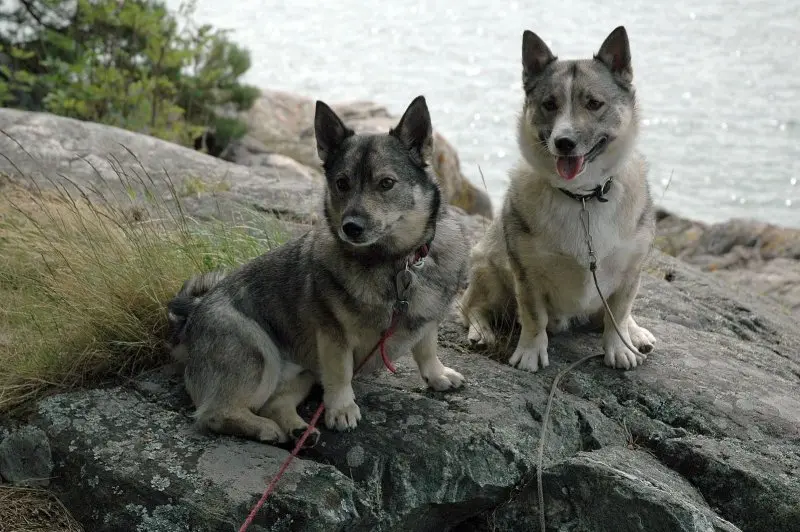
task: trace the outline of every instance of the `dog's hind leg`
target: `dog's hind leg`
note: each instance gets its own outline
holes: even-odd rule
[[[490,313],[486,300],[493,296],[493,288],[483,282],[488,273],[476,271],[473,272],[472,279],[459,302],[460,312],[463,324],[468,327],[468,339],[471,343],[480,345],[484,344],[495,345],[496,338],[490,322]],[[485,291],[482,295],[478,292]]]
[[[223,307],[210,317],[202,316],[193,340],[184,376],[187,390],[197,408],[196,417],[199,425],[218,433],[237,436],[268,443],[282,443],[288,440],[286,433],[274,420],[254,414],[268,401],[278,388],[282,371],[281,352],[270,336],[258,324]],[[216,334],[224,330],[228,334]]]
[[[214,411],[204,415],[200,418],[200,423],[215,432],[273,444],[286,442],[288,439],[286,434],[273,420],[257,415],[245,407]]]
[[[307,397],[315,381],[315,377],[311,372],[300,370],[282,382],[274,394],[260,410],[258,414],[276,421],[280,428],[294,440],[300,439],[308,427],[307,423],[297,414],[297,408]],[[309,447],[315,446],[319,439],[321,433],[315,427],[306,440],[304,446]]]

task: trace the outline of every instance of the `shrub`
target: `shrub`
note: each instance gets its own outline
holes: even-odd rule
[[[117,126],[189,146],[206,129],[214,130],[218,149],[246,132],[245,124],[235,118],[236,112],[250,108],[258,94],[257,88],[242,84],[239,79],[250,67],[249,53],[229,40],[228,33],[206,25],[198,26],[193,23],[194,2],[185,3],[177,13],[170,13],[159,0],[22,0],[0,9],[0,105],[38,111],[45,111],[74,118]]]

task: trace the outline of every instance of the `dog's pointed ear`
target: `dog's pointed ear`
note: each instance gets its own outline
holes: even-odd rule
[[[429,111],[424,96],[420,95],[411,102],[396,127],[391,130],[390,134],[397,138],[406,147],[417,152],[426,164],[431,164],[433,157],[433,130]]]
[[[524,82],[531,78],[541,74],[549,64],[557,59],[543,40],[533,32],[529,30],[523,31],[522,50],[523,78]]]
[[[338,150],[345,139],[354,134],[354,132],[348,128],[330,107],[322,101],[316,101],[315,119],[314,123],[318,154],[324,166],[330,156]]]
[[[626,83],[631,83],[633,79],[633,75],[629,42],[627,32],[623,26],[619,26],[610,33],[601,46],[594,58],[607,66],[615,76],[617,76]]]

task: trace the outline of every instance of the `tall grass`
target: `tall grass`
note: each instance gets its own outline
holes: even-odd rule
[[[144,181],[104,187],[122,193],[111,198],[94,188],[86,189],[63,178],[44,189],[22,186],[5,178],[0,185],[0,412],[9,410],[52,390],[64,390],[116,375],[126,376],[165,361],[168,357],[163,345],[166,329],[165,303],[174,295],[186,278],[201,272],[238,265],[285,240],[275,219],[263,214],[242,211],[247,224],[195,221],[183,211],[177,189],[166,178],[164,187]]]

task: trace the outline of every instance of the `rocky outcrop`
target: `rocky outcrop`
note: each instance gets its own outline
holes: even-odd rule
[[[596,359],[568,374],[556,396],[545,456],[544,483],[548,530],[588,531],[800,531],[800,337],[793,317],[749,294],[733,295],[726,284],[660,253],[651,259],[636,308],[640,321],[658,336],[657,350],[642,367],[628,373],[609,369]],[[355,389],[365,419],[353,433],[324,431],[318,447],[303,452],[260,513],[253,530],[534,530],[538,525],[534,456],[552,377],[567,364],[601,348],[598,334],[570,333],[552,338],[551,367],[531,375],[503,364],[513,346],[497,360],[467,348],[464,329],[450,321],[440,331],[441,357],[470,380],[466,389],[445,395],[426,390],[409,358],[399,361],[397,374],[380,373],[360,378]],[[54,487],[67,505],[90,530],[228,530],[240,524],[288,451],[232,438],[200,434],[192,428],[190,405],[178,377],[166,370],[120,386],[55,395],[40,402],[33,423],[48,433],[55,457]],[[318,395],[303,408],[307,419],[320,399]]]
[[[64,186],[75,192],[68,180],[111,201],[138,208],[148,206],[147,193],[159,194],[168,201],[178,197],[191,214],[201,218],[214,217],[224,219],[252,210],[274,214],[278,218],[300,223],[310,223],[318,209],[319,197],[313,170],[284,155],[270,154],[259,167],[247,167],[234,164],[154,138],[113,127],[61,117],[49,114],[0,109],[0,168],[0,172],[20,182],[41,187]],[[130,200],[130,193],[135,193],[135,201]]]
[[[681,218],[662,210],[658,214],[658,233],[656,245],[663,251],[710,272],[728,281],[731,287],[741,287],[771,298],[784,306],[796,315],[800,315],[800,230],[781,227],[753,220],[734,219],[727,222],[710,225]]]
[[[316,152],[313,125],[315,103],[313,99],[278,91],[262,91],[262,95],[250,110],[242,113],[241,119],[247,122],[249,133],[243,140],[234,142],[223,156],[231,161],[248,166],[259,166],[269,153],[283,154],[321,173],[320,163]],[[435,131],[434,146],[434,166],[447,201],[471,214],[477,214],[491,218],[492,208],[487,192],[473,185],[462,173],[457,152],[441,134]],[[328,103],[348,125],[361,133],[383,133],[395,126],[399,118],[390,115],[386,108],[370,102]]]
[[[595,358],[564,378],[554,402],[543,477],[548,529],[576,531],[800,531],[800,338],[795,317],[783,308],[676,259],[655,252],[649,263],[635,308],[639,321],[658,337],[656,350],[643,366],[627,373],[608,368]],[[446,395],[427,391],[408,357],[398,361],[398,374],[379,373],[360,378],[355,387],[364,418],[355,432],[335,433],[323,429],[319,445],[301,453],[249,530],[509,531],[538,529],[535,453],[549,389],[555,375],[569,363],[602,349],[599,334],[578,332],[552,337],[550,367],[533,375],[505,365],[515,340],[498,357],[473,351],[462,327],[449,320],[440,331],[440,357],[468,377],[466,388]],[[190,404],[178,376],[167,368],[130,381],[50,396],[33,405],[27,423],[46,434],[54,461],[50,486],[89,531],[219,531],[238,528],[288,451],[228,437],[201,434],[193,428]],[[270,212],[306,228],[318,204],[313,172],[291,158],[275,155],[263,166],[244,167],[122,130],[50,116],[1,110],[0,171],[47,186],[61,174],[86,187],[115,190],[123,200],[130,184],[171,179],[156,189],[167,196],[177,190],[196,216],[225,216],[225,209],[244,206]],[[307,419],[320,399],[317,393],[302,409]],[[485,222],[472,223],[476,236]]]

